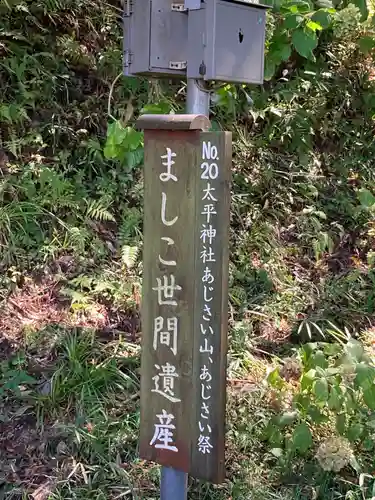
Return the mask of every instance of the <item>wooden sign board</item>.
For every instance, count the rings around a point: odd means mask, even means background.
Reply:
[[[224,455],[228,305],[228,262],[231,159],[231,132],[203,132],[209,122],[203,117],[188,115],[148,116],[138,120],[138,127],[145,129],[144,258],[142,295],[141,419],[140,428],[140,457],[187,472],[194,477],[216,483],[222,482],[225,476]]]

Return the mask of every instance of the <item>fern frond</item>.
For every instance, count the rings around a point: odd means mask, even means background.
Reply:
[[[86,215],[91,218],[101,221],[115,221],[114,216],[109,212],[108,207],[109,205],[104,203],[103,200],[89,200],[87,204],[88,204],[86,212]]]
[[[131,240],[135,237],[140,236],[140,226],[142,219],[142,214],[137,209],[134,208],[126,210],[121,222],[119,229],[119,240],[121,245],[127,244]]]
[[[129,269],[131,269],[135,264],[138,255],[139,249],[140,248],[136,246],[132,246],[124,245],[121,250],[121,259],[123,264]]]
[[[69,229],[67,241],[67,248],[72,250],[80,254],[84,252],[88,240],[90,235],[88,231],[84,228],[73,227]]]

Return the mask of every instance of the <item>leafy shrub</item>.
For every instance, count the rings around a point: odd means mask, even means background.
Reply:
[[[368,354],[360,341],[351,338],[333,343],[308,343],[299,349],[296,360],[288,360],[282,368],[276,368],[268,374],[267,380],[270,386],[276,390],[282,399],[290,378],[284,375],[292,373],[294,377],[294,386],[292,399],[286,403],[286,408],[271,419],[265,430],[265,437],[274,448],[274,453],[289,459],[295,454],[305,454],[312,446],[317,447],[317,438],[321,427],[329,427],[329,432],[345,438],[355,447],[369,451],[374,448],[375,426],[375,366],[373,358]],[[327,444],[319,450],[320,461],[324,462],[323,455],[327,452]],[[351,463],[358,469],[358,464],[351,458]],[[292,365],[296,367],[293,374]],[[326,432],[320,431],[324,436]]]

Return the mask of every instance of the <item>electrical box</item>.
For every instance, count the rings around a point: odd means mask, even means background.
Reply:
[[[173,76],[186,77],[188,28],[188,14],[182,0],[174,2],[170,0],[125,0],[124,11],[124,56],[123,60],[124,72],[125,76],[175,77]]]
[[[228,0],[207,0],[201,4],[201,9],[189,10],[187,57],[187,77],[192,78],[217,81],[259,84],[263,83],[264,71],[264,57],[266,10],[269,6],[245,2],[236,2]]]
[[[263,83],[266,10],[269,7],[250,0],[124,0],[124,75],[129,76],[168,77],[191,78],[209,81],[247,83],[259,84]]]

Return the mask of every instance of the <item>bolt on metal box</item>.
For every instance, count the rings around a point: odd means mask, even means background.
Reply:
[[[189,10],[187,56],[187,77],[209,81],[214,80],[218,81],[259,84],[263,83],[264,71],[264,56],[266,13],[268,6],[244,1],[216,0],[207,0],[201,3],[201,8],[194,7],[193,10]],[[192,0],[185,0],[185,4],[189,5]]]
[[[124,0],[124,50],[123,67],[125,76],[140,76],[161,77],[186,76],[188,28],[188,13],[184,7],[183,0],[178,1],[166,0]]]

